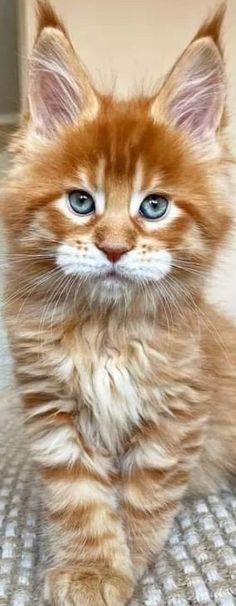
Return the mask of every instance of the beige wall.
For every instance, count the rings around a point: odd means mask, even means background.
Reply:
[[[208,12],[218,5],[218,1],[213,0],[51,0],[54,5],[63,18],[69,29],[74,45],[89,68],[98,83],[103,82],[105,76],[106,83],[118,76],[118,89],[123,92],[130,91],[136,82],[145,82],[154,84],[167,70],[193,34]],[[234,76],[235,98],[236,100],[236,74],[234,57],[236,56],[236,0],[228,0],[228,8],[226,20],[226,34],[225,38],[228,58],[229,73]],[[34,21],[34,0],[25,0],[27,26],[28,50],[31,46],[34,32],[32,25]]]
[[[103,87],[117,80],[117,92],[127,94],[137,89],[138,84],[145,83],[147,89],[162,77],[185,46],[209,11],[215,8],[219,3],[214,0],[54,0],[54,5],[65,21],[70,31],[73,43],[95,79],[96,83]],[[231,133],[236,135],[236,81],[236,0],[228,0],[228,9],[225,26],[225,45],[229,78],[230,102],[232,117]],[[236,236],[233,240],[234,250],[229,249],[221,255],[221,264],[222,270],[214,285],[212,292],[215,299],[222,299],[227,308],[236,315]],[[33,0],[19,0],[21,8],[25,4],[26,31],[27,35],[26,45],[29,53],[33,41],[34,4]]]

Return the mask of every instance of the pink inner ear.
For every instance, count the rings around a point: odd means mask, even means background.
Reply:
[[[79,85],[76,71],[77,65],[73,49],[62,33],[56,30],[52,30],[46,28],[40,35],[35,47],[33,53],[30,65],[29,82],[29,100],[32,119],[34,125],[36,129],[45,135],[55,132],[59,127],[72,122],[78,118],[80,114],[82,104],[84,100],[80,85]]]
[[[223,85],[216,70],[214,70],[208,74],[199,75],[194,79],[183,84],[180,90],[176,92],[169,105],[169,111],[171,120],[178,126],[199,134],[203,134],[207,131],[215,130],[217,117],[224,89]]]
[[[71,122],[75,118],[76,108],[79,114],[79,100],[75,90],[68,80],[60,74],[60,76],[52,70],[39,66],[39,68],[35,73],[34,93],[35,97],[35,105],[37,112],[39,123],[43,126],[46,131],[52,131],[57,125]]]
[[[192,43],[177,64],[163,88],[162,93],[162,102],[165,116],[169,120],[176,126],[181,128],[196,137],[201,137],[212,135],[218,128],[223,111],[225,100],[225,80],[223,63],[220,55],[214,43],[211,39],[205,38]]]

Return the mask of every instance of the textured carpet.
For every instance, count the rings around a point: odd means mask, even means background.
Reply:
[[[207,499],[203,498],[184,503],[172,530],[167,546],[158,558],[155,566],[143,581],[130,606],[188,606],[206,605],[233,606],[236,602],[236,492],[210,495]],[[40,501],[40,482],[30,459],[19,413],[12,410],[13,398],[11,392],[3,392],[0,397],[0,606],[31,606],[42,605],[42,582],[44,546],[43,533],[43,516]]]
[[[6,255],[6,245],[3,228],[0,221],[0,390],[4,389],[11,384],[11,362],[9,353],[7,343],[6,333],[4,329],[4,324],[1,316],[2,304],[2,297],[4,285],[4,275],[3,277],[6,261],[5,257]],[[7,151],[0,151],[0,186],[1,188],[1,181],[2,177],[6,174],[8,166],[8,156]],[[0,130],[0,150],[1,150],[1,128]]]

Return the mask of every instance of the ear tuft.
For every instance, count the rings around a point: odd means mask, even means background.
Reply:
[[[37,30],[38,36],[44,28],[49,27],[55,28],[63,32],[67,37],[68,35],[64,25],[62,21],[57,14],[50,3],[46,0],[37,0],[36,10],[37,24]]]
[[[194,38],[175,65],[167,77],[162,88],[152,104],[151,113],[155,121],[163,121],[168,123],[172,126],[181,129],[196,141],[201,141],[205,139],[215,138],[217,131],[222,124],[225,113],[226,91],[226,77],[220,41],[221,30],[226,6],[222,5],[212,18],[203,24]]]
[[[226,11],[226,4],[222,3],[218,8],[216,12],[202,24],[197,33],[194,39],[196,40],[200,38],[206,37],[210,37],[213,41],[222,55],[222,47],[221,43],[222,29]]]
[[[84,67],[77,57],[63,24],[57,16],[48,2],[40,0],[38,4],[38,33],[29,64],[29,98],[30,122],[31,130],[38,135],[49,138],[55,135],[59,129],[78,121],[82,116],[91,119],[96,114],[98,107],[98,96]]]

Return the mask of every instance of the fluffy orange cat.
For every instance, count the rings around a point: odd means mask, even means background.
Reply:
[[[220,10],[199,31],[177,62],[156,95],[123,101],[98,93],[76,55],[63,25],[48,4],[40,1],[38,33],[29,67],[29,106],[12,146],[14,161],[3,195],[3,214],[9,242],[9,268],[7,276],[6,315],[18,389],[21,394],[32,453],[41,470],[53,562],[47,575],[46,599],[55,606],[125,606],[152,558],[163,546],[183,495],[189,490],[213,489],[236,469],[236,333],[232,325],[205,302],[204,287],[216,255],[232,223],[230,175],[232,160],[226,137],[226,80],[220,36],[224,10]]]

